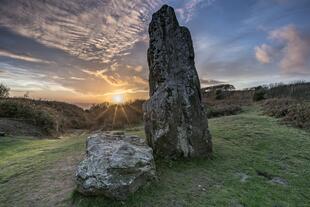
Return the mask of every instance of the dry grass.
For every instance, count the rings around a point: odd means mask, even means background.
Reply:
[[[300,101],[292,99],[286,99],[282,98],[280,99],[269,99],[267,100],[262,103],[262,107],[265,113],[266,114],[277,118],[281,118],[282,122],[300,128],[310,130],[310,103],[305,101]]]

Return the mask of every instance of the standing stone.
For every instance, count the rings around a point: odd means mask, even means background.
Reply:
[[[173,8],[164,5],[160,10],[153,14],[149,28],[150,44],[147,55],[149,68],[149,76],[150,98],[144,105],[144,112],[145,130],[148,144],[153,148],[155,154],[160,157],[165,157],[174,159],[181,157],[206,157],[211,155],[212,151],[212,147],[211,136],[208,129],[208,124],[206,112],[201,102],[200,81],[195,67],[194,58],[194,51],[191,36],[188,29],[179,25]]]

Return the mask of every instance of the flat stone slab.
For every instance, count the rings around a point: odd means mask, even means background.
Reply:
[[[125,200],[131,194],[138,190],[142,186],[155,179],[156,177],[156,172],[152,149],[145,143],[144,139],[134,136],[127,136],[123,133],[101,132],[92,135],[87,139],[86,148],[86,158],[80,162],[76,171],[76,178],[77,190],[84,195],[103,195],[110,198],[118,200]]]

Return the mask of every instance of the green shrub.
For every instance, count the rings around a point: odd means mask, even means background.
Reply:
[[[220,89],[219,89],[215,91],[215,98],[216,100],[220,100],[224,98],[223,91]]]
[[[207,106],[207,114],[208,118],[224,116],[233,115],[240,113],[242,110],[241,106],[237,105],[225,104],[222,103],[222,104],[214,106]]]
[[[11,118],[18,119],[34,125],[40,128],[44,133],[49,134],[58,133],[59,131],[57,121],[52,113],[48,112],[48,111],[38,107],[37,108],[34,104],[30,104],[26,102],[22,102],[11,99],[4,99],[0,101],[0,117]]]
[[[265,87],[259,86],[257,88],[256,86],[253,96],[253,101],[260,101],[266,99],[266,93],[267,89]]]
[[[0,84],[0,98],[7,98],[9,95],[10,88],[9,88],[3,84],[1,82]]]

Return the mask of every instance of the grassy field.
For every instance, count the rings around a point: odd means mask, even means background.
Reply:
[[[302,130],[280,125],[276,119],[261,115],[260,111],[252,108],[238,115],[210,119],[210,128],[213,135],[214,149],[214,158],[210,160],[199,159],[188,161],[169,161],[157,160],[157,166],[159,179],[151,185],[147,186],[132,196],[125,202],[117,202],[98,197],[86,198],[74,191],[73,173],[76,165],[83,155],[86,133],[75,133],[58,140],[36,140],[12,137],[0,138],[0,206],[16,206],[20,207],[27,206],[74,206],[79,207],[124,206],[221,206],[242,207],[269,206],[273,207],[310,206],[310,133]],[[128,131],[128,133],[143,135],[142,127]]]

